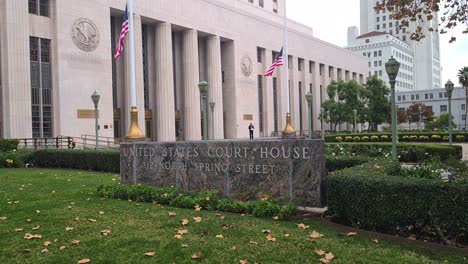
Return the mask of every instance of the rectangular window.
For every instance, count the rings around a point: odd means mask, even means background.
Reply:
[[[415,95],[411,95],[411,99],[412,101],[415,100]]]
[[[279,126],[278,124],[279,122],[278,117],[278,82],[276,77],[274,77],[273,80],[273,97],[274,123],[274,130],[277,131]]]
[[[377,25],[377,30],[380,30],[380,25]]]
[[[259,0],[259,5],[260,7],[264,7],[264,0]]]
[[[440,108],[440,112],[447,112],[447,105],[441,105]]]
[[[374,67],[377,67],[377,61],[374,61]]]
[[[429,95],[427,94],[425,94],[425,98],[426,100],[429,99]]]
[[[463,114],[462,117],[462,121],[465,121],[467,116],[465,115],[467,114]]]
[[[398,99],[396,100],[401,101],[401,96],[398,96]]]
[[[382,74],[382,70],[379,71],[379,75],[381,78]]]
[[[47,39],[42,39],[35,37],[30,37],[30,66],[31,88],[32,129],[33,137],[49,138],[53,136],[53,130],[52,85],[51,53],[51,41]]]
[[[375,57],[379,56],[377,54],[379,53],[376,51],[374,51],[374,57]]]
[[[48,17],[49,15],[49,0],[28,0],[28,9],[30,14],[38,15]]]
[[[464,104],[461,105],[461,110],[465,110],[466,109],[466,105]]]
[[[259,47],[257,47],[257,61],[258,63],[262,63],[263,59],[262,61],[263,49]]]
[[[30,0],[28,1],[28,5],[29,13],[32,14],[36,14],[37,16],[38,12],[38,0]]]
[[[416,94],[416,100],[419,100],[420,96],[419,98],[419,94]]]
[[[378,22],[380,22],[380,17],[377,17],[376,20]]]
[[[406,95],[403,95],[402,98],[403,101],[406,101]]]
[[[262,75],[258,75],[258,103],[259,121],[259,131],[262,132],[263,132],[263,77]]]
[[[384,29],[386,29],[386,24],[383,24],[382,27]]]
[[[430,99],[433,99],[433,93],[430,93]]]
[[[382,66],[382,61],[380,59],[379,63],[379,66]]]
[[[302,71],[302,59],[298,58],[298,71]]]
[[[278,13],[278,1],[277,0],[273,0],[273,11],[274,13]]]
[[[382,50],[380,50],[379,49],[378,54],[379,57],[382,56]]]

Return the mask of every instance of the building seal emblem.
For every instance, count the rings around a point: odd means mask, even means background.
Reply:
[[[247,55],[246,55],[242,57],[241,62],[241,70],[243,74],[245,77],[249,77],[252,74],[253,70],[253,63],[251,58]]]
[[[80,18],[74,21],[72,28],[72,39],[75,45],[81,50],[88,52],[92,52],[98,47],[100,38],[99,31],[95,23],[87,18]]]

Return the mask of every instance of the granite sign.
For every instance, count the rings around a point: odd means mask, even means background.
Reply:
[[[131,184],[149,184],[161,187],[171,186],[191,190],[218,189],[223,196],[238,199],[255,199],[264,194],[285,201],[292,201],[300,205],[313,206],[322,206],[322,186],[325,174],[324,147],[323,140],[300,140],[222,141],[183,142],[161,143],[122,143],[121,148],[121,175],[122,183]]]

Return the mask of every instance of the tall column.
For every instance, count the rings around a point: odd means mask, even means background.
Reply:
[[[175,117],[174,94],[173,67],[172,44],[172,34],[171,25],[168,23],[161,23],[156,25],[156,88],[155,99],[156,105],[154,108],[156,115],[157,141],[164,142],[171,141],[175,141]]]
[[[183,59],[184,57],[183,67],[184,79],[183,77],[184,95],[184,133],[186,141],[192,141],[201,140],[201,118],[200,93],[198,88],[199,78],[199,69],[198,46],[198,38],[196,30],[187,30],[183,32]]]
[[[2,0],[0,3],[0,29],[1,35],[0,40],[1,66],[0,78],[2,82],[2,94],[0,97],[2,101],[2,106],[3,136],[6,138],[29,138],[32,134],[31,90],[29,44],[29,20],[28,5],[27,1],[7,0]]]
[[[274,123],[275,122],[274,118],[274,105],[273,82],[273,77],[264,78],[265,83],[264,94],[264,115],[266,116],[264,124],[265,137],[270,137],[272,132],[275,130]],[[262,66],[262,73],[266,71],[272,61],[272,50],[265,50],[264,62]]]
[[[209,100],[213,100],[215,102],[214,115],[213,113],[214,129],[213,134],[215,139],[224,139],[223,97],[222,86],[222,78],[221,55],[221,41],[219,36],[212,36],[208,38],[206,43],[207,47],[207,80],[209,87],[208,92],[209,92],[208,96]],[[212,120],[210,115],[209,124],[211,124]]]

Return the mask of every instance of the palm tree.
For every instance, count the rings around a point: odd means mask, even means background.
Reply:
[[[459,82],[465,89],[466,104],[465,105],[465,132],[467,129],[468,111],[468,66],[464,66],[466,67],[461,68],[458,73]]]

